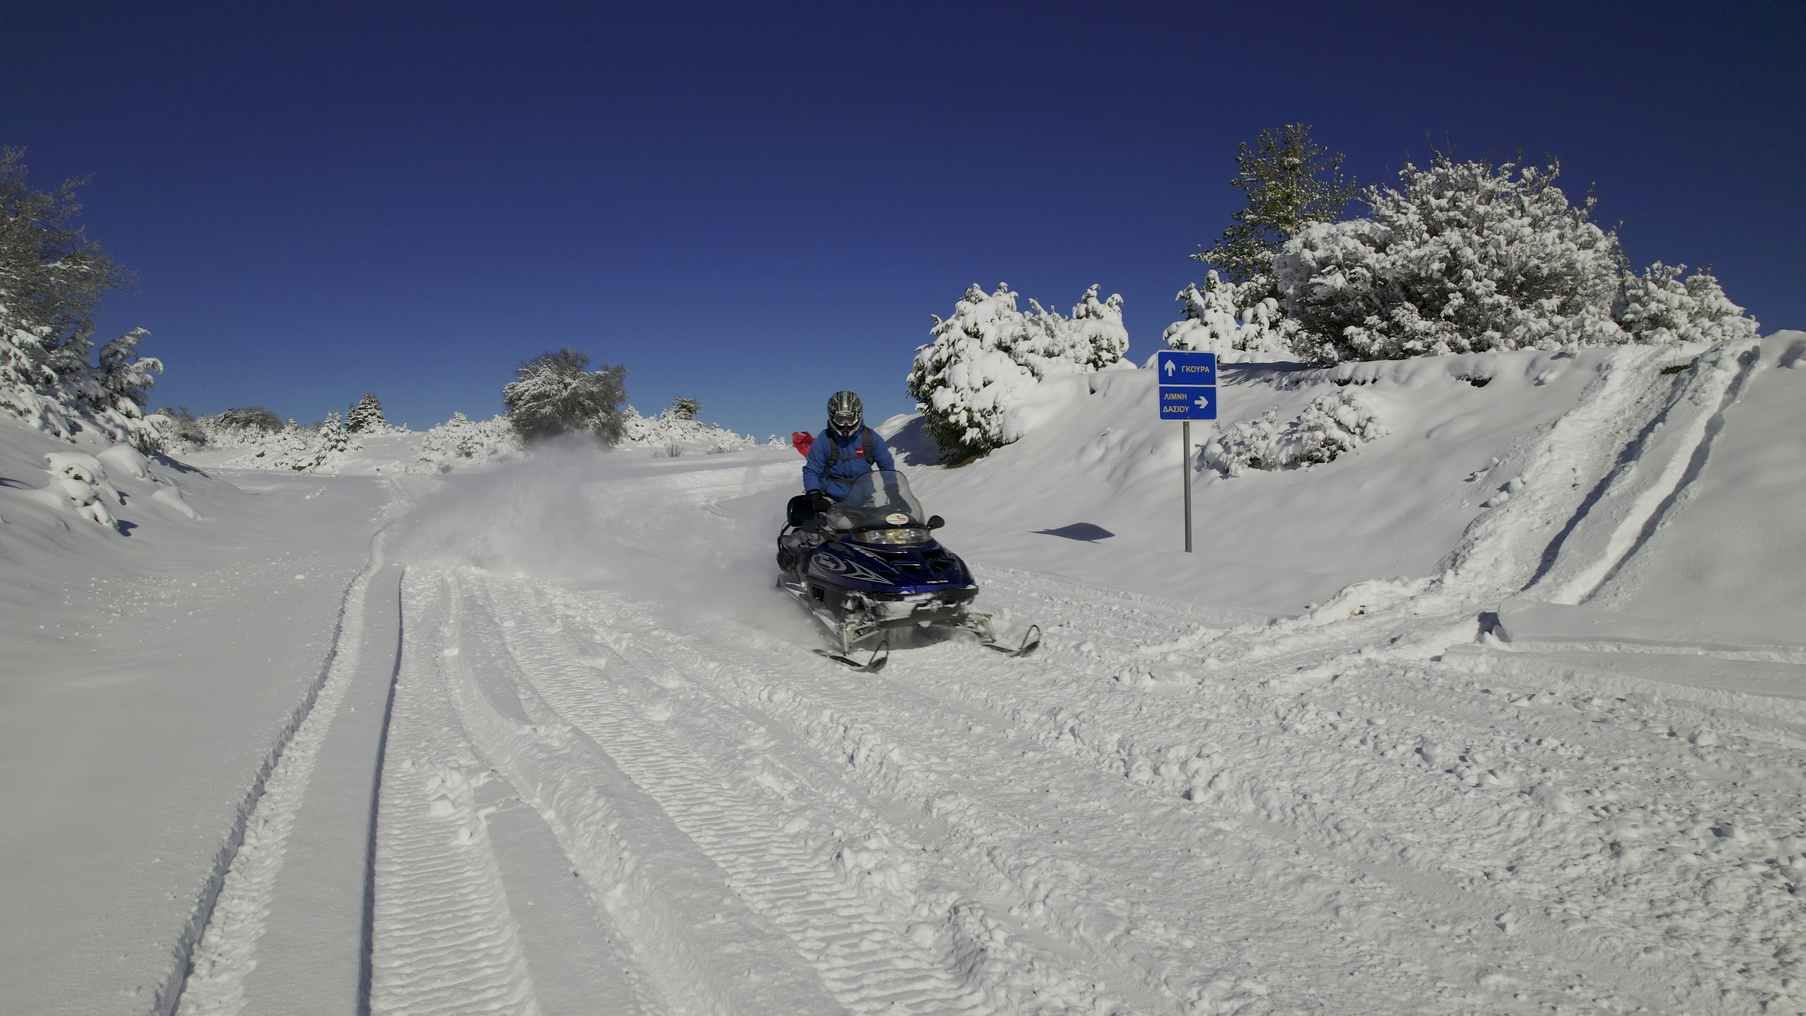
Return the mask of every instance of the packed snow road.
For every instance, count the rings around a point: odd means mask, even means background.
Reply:
[[[1806,860],[1806,454],[1796,440],[1806,334],[1741,349],[1512,354],[1250,376],[1235,412],[1295,407],[1343,381],[1368,388],[1395,434],[1311,470],[1197,479],[1197,507],[1212,529],[1196,560],[1176,559],[1174,449],[1146,419],[1152,379],[1127,371],[1075,389],[1057,424],[961,469],[922,466],[905,420],[892,438],[918,495],[949,522],[937,535],[972,564],[1003,638],[1040,626],[1040,653],[1013,660],[958,639],[898,650],[882,674],[859,674],[813,655],[820,631],[774,583],[773,537],[800,463],[783,449],[679,457],[539,449],[530,459],[447,476],[212,474],[108,451],[123,530],[0,491],[20,581],[0,583],[6,759],[3,907],[0,1010],[37,1013],[1770,1012],[1802,1012]],[[13,483],[56,445],[0,435],[0,468]]]
[[[1806,702],[1650,679],[1646,654],[1502,651],[1470,610],[1428,600],[1336,621],[1207,625],[1192,605],[974,563],[1004,626],[1043,625],[1042,655],[1014,661],[957,640],[899,653],[882,676],[858,675],[809,654],[815,633],[771,584],[768,529],[795,462],[756,455],[611,468],[603,476],[501,475],[411,491],[418,508],[390,530],[347,602],[342,690],[332,680],[275,772],[215,910],[181,1001],[182,1012],[852,1012],[1701,1011],[1789,1004],[1799,976]],[[360,711],[329,716],[340,697],[368,702],[358,765],[339,815],[279,804],[309,793],[288,768]],[[312,821],[352,867],[333,903],[282,888]],[[274,948],[338,929],[339,953]]]

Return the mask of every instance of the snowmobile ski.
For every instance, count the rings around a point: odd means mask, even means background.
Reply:
[[[981,646],[1014,658],[1020,658],[1030,655],[1040,646],[1041,634],[1038,625],[1030,625],[1020,643],[1015,646],[989,639],[980,640]]]
[[[874,674],[882,670],[888,661],[889,653],[889,643],[887,639],[871,650],[864,662],[846,653],[839,653],[824,649],[812,650],[818,655],[852,669],[863,673]]]

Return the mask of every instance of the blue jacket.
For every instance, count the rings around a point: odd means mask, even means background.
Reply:
[[[882,437],[868,427],[861,433],[842,439],[829,430],[825,430],[815,437],[803,469],[804,490],[822,490],[837,500],[845,496],[853,482],[874,468],[892,472],[896,469],[893,457]],[[868,462],[863,445],[869,445],[871,458]]]

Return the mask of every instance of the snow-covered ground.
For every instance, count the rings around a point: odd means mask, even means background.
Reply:
[[[1050,381],[1026,438],[968,466],[929,466],[912,420],[885,426],[947,543],[972,563],[1005,630],[1042,626],[1042,652],[1016,661],[955,642],[898,652],[881,676],[858,675],[809,654],[817,635],[773,585],[772,538],[802,461],[786,448],[672,456],[561,449],[453,473],[315,476],[179,466],[105,455],[111,528],[71,501],[45,503],[47,438],[0,429],[6,798],[2,1009],[8,1012],[781,1012],[1472,1012],[1800,1011],[1806,907],[1806,333],[1784,333],[1741,349],[1488,354],[1314,370],[1246,364],[1224,371],[1222,433],[1253,420],[1237,448],[1336,447],[1335,460],[1292,470],[1224,469],[1222,455],[1182,455],[1176,427],[1157,423],[1147,370]],[[1180,551],[1180,476],[1194,484],[1197,553]]]

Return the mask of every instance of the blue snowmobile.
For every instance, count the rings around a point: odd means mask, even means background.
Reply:
[[[1024,656],[1039,647],[1039,627],[1031,625],[1018,645],[996,642],[990,616],[970,609],[980,589],[964,562],[933,539],[932,531],[945,525],[941,516],[927,516],[901,472],[871,471],[853,482],[846,495],[823,510],[806,495],[792,498],[778,542],[779,586],[798,600],[820,622],[839,651],[817,650],[820,654],[855,669],[874,673],[886,663],[893,636],[903,639],[962,631],[971,633],[986,647],[1013,656]],[[871,647],[864,661],[853,658],[853,651]]]

